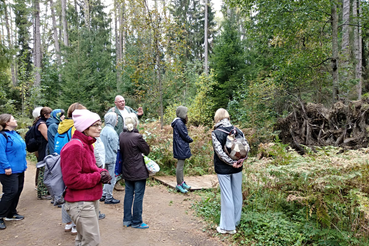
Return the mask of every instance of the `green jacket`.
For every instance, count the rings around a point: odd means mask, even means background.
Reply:
[[[118,137],[123,130],[124,124],[124,119],[121,114],[118,108],[116,106],[108,110],[108,112],[115,112],[118,116],[118,122],[116,126],[114,128],[118,135]],[[138,117],[140,119],[143,116],[138,116],[137,114],[137,112],[130,107],[129,106],[125,106],[126,110],[127,108],[128,113],[135,113]]]

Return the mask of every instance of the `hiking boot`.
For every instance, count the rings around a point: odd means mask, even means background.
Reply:
[[[16,221],[23,220],[24,218],[24,216],[18,214],[14,214],[16,215],[13,215],[13,217],[4,217],[3,219],[6,221]]]
[[[98,219],[101,220],[105,218],[105,214],[104,214],[99,211],[99,214]]]
[[[110,199],[105,199],[105,202],[103,203],[108,204],[115,204],[120,203],[120,200],[119,200],[112,198]]]
[[[101,202],[105,201],[106,197],[104,196],[103,195],[100,199]]]
[[[120,191],[124,191],[125,189],[125,187],[121,185],[121,182],[116,182],[115,186],[114,187],[115,190]]]
[[[177,185],[176,188],[176,190],[184,194],[188,192],[187,190],[182,187],[182,185]]]
[[[53,198],[49,195],[45,195],[37,198],[40,200],[50,200]]]
[[[74,235],[78,234],[77,233],[77,231],[76,226],[73,226],[71,230],[71,234]]]
[[[191,186],[187,185],[184,181],[181,186],[185,189],[188,190],[192,189],[191,188]]]
[[[0,230],[2,230],[6,229],[6,227],[5,223],[3,219],[0,219]]]
[[[221,229],[219,226],[216,228],[218,233],[224,234],[228,233],[229,234],[235,234],[236,232],[236,230],[227,230]]]

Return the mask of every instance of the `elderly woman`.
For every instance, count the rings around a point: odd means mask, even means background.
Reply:
[[[136,129],[138,121],[137,117],[134,113],[130,113],[124,119],[127,129],[120,134],[119,139],[120,149],[122,157],[122,178],[125,179],[124,215],[123,222],[123,226],[125,226],[140,229],[146,229],[150,227],[142,221],[143,199],[145,190],[146,180],[149,176],[149,174],[146,168],[142,154],[148,155],[150,151],[150,147]]]
[[[100,116],[87,110],[77,110],[73,112],[72,117],[74,121],[75,131],[71,140],[63,148],[60,155],[61,161],[61,168],[64,182],[67,188],[64,198],[66,202],[64,208],[70,216],[74,223],[76,224],[77,234],[75,242],[76,245],[87,245],[92,246],[100,244],[100,234],[98,221],[99,209],[99,200],[102,194],[102,185],[110,182],[111,178],[107,170],[103,169],[97,167],[94,155],[93,143],[97,140],[95,138],[100,136],[101,126]]]
[[[212,134],[212,139],[214,151],[214,167],[218,178],[221,194],[221,212],[220,223],[216,230],[222,234],[227,233],[232,234],[236,233],[235,227],[240,223],[242,207],[242,171],[243,159],[240,161],[236,161],[229,157],[224,150],[228,134],[226,133],[232,131],[235,127],[230,122],[230,117],[228,112],[225,109],[221,108],[215,112],[214,121],[215,125]],[[235,136],[240,136],[244,138],[244,134],[236,127],[237,135]],[[247,141],[247,150],[250,151]]]
[[[7,229],[4,220],[20,220],[24,219],[24,216],[18,214],[17,207],[20,195],[23,189],[24,181],[24,173],[27,169],[26,154],[26,145],[24,141],[21,137],[15,130],[17,126],[17,122],[11,114],[1,114],[0,117],[0,179],[3,189],[3,194],[0,203],[0,229]]]

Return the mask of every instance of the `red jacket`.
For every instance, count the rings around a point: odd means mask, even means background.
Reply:
[[[69,202],[88,201],[92,201],[100,199],[102,195],[101,173],[105,169],[97,168],[92,144],[97,140],[76,130],[71,140],[65,145],[61,151],[61,168],[64,182],[67,187],[64,199]],[[80,141],[74,139],[79,139]]]

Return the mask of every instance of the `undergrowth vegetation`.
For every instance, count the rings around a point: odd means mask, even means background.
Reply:
[[[369,229],[368,223],[369,215],[369,200],[367,194],[369,190],[369,149],[350,151],[338,154],[339,149],[331,147],[321,148],[316,152],[301,156],[278,143],[271,148],[272,157],[265,157],[260,160],[256,158],[250,158],[244,167],[243,192],[244,203],[240,225],[237,229],[238,233],[233,236],[234,243],[247,245],[369,245]],[[209,228],[214,228],[219,223],[220,215],[220,189],[204,193],[201,201],[194,205],[199,215],[209,221]]]

